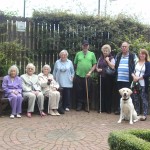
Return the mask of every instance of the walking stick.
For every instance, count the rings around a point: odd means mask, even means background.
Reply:
[[[99,113],[101,113],[101,73],[100,75],[100,94],[99,97],[100,95],[99,103],[100,101],[99,109]]]
[[[89,101],[88,88],[88,80],[87,82],[88,78],[86,76],[86,92],[87,100],[87,104],[88,114],[89,112]]]
[[[41,118],[42,116],[41,111],[39,105],[37,95],[36,97],[36,101],[39,111]]]

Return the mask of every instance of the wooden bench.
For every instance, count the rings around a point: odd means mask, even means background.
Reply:
[[[9,103],[7,102],[9,101],[8,98],[4,98],[4,92],[2,88],[2,85],[3,77],[0,77],[0,115],[2,115],[2,111],[6,108]]]
[[[6,107],[9,105],[9,99],[4,97],[4,92],[2,88],[3,77],[0,77],[0,116],[1,116]],[[47,113],[48,111],[48,106],[47,108],[48,102],[48,97],[43,98],[45,99],[44,102],[45,100],[44,105],[44,109]],[[28,103],[27,99],[23,99],[23,105],[22,103],[23,111],[25,110],[26,112],[27,108],[27,101]],[[35,105],[35,111],[38,111],[37,104],[36,102]],[[62,91],[63,90],[59,91],[61,95],[61,99],[62,97]]]

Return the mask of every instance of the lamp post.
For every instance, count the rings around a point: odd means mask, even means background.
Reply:
[[[23,9],[23,17],[25,17],[25,13],[26,5],[26,0],[24,0]]]
[[[98,0],[98,16],[100,16],[100,0]]]

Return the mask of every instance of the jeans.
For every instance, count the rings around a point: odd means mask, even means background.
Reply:
[[[135,109],[138,115],[139,113],[140,115],[140,104],[141,104],[144,117],[145,116],[147,116],[148,112],[148,95],[145,91],[145,87],[143,86],[140,87],[142,88],[140,93],[138,94],[134,93],[133,96],[133,101]],[[140,101],[141,99],[141,103]]]

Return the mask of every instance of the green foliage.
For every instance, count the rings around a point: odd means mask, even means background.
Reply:
[[[111,150],[149,150],[150,148],[150,130],[130,130],[126,131],[115,131],[111,133],[110,134],[108,140],[109,145]]]
[[[33,19],[38,22],[47,23],[52,23],[59,24],[59,28],[60,30],[59,34],[56,32],[54,32],[55,38],[51,37],[46,38],[46,35],[45,37],[45,42],[53,43],[55,41],[60,45],[56,48],[58,52],[59,51],[64,48],[66,49],[74,56],[75,53],[81,49],[81,41],[84,39],[88,39],[90,42],[90,47],[96,54],[98,58],[100,51],[102,45],[107,44],[105,43],[110,44],[115,53],[117,53],[122,42],[124,41],[128,41],[131,45],[131,50],[136,52],[141,48],[145,47],[145,48],[149,49],[149,43],[150,35],[146,34],[150,32],[150,27],[146,25],[144,25],[136,20],[135,18],[120,14],[115,18],[111,18],[110,16],[106,17],[89,16],[85,14],[83,15],[79,15],[71,14],[67,11],[53,10],[55,11],[47,10],[37,11],[35,10],[33,14]]]
[[[0,43],[0,76],[2,76],[6,75],[9,67],[14,64],[18,61],[20,61],[20,57],[18,57],[23,49],[22,45],[17,42],[18,41],[14,41],[12,42],[8,42]]]

